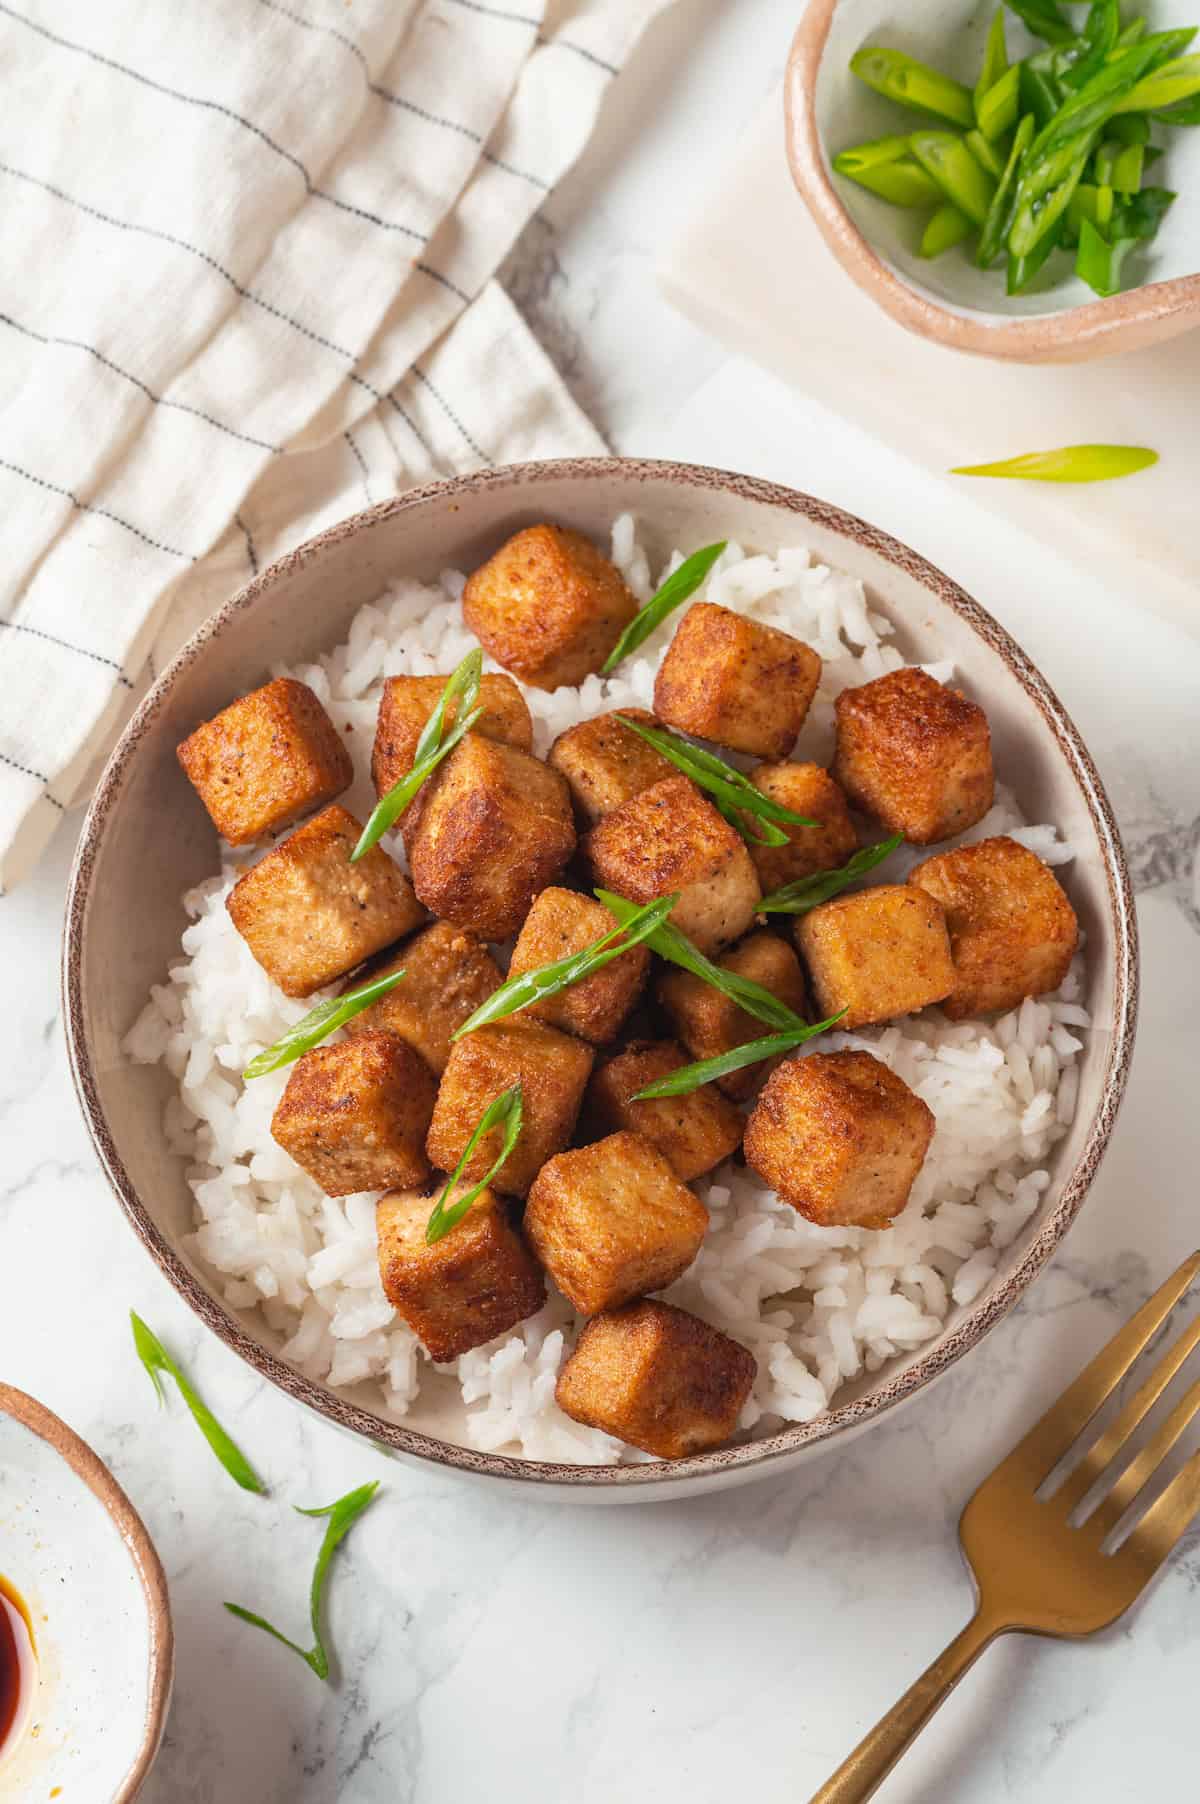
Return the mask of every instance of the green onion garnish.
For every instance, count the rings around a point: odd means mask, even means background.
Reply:
[[[685,935],[668,922],[656,928],[647,941],[651,950],[666,960],[688,971],[719,991],[752,1016],[776,1028],[787,1031],[806,1030],[807,1025],[800,1016],[761,985],[712,963]],[[599,887],[593,893],[625,926],[639,910],[628,900]]]
[[[482,674],[483,651],[477,647],[465,656],[448,679],[438,703],[425,724],[415,748],[411,768],[379,801],[368,820],[350,859],[352,863],[360,859],[380,838],[406,809],[428,777],[474,725],[484,710],[477,705]],[[443,737],[447,708],[457,698],[461,704],[454,728]]]
[[[225,1607],[232,1615],[262,1630],[296,1653],[322,1681],[329,1677],[329,1662],[320,1626],[320,1605],[326,1577],[334,1553],[353,1525],[372,1501],[379,1487],[377,1480],[348,1493],[332,1505],[314,1509],[297,1509],[297,1513],[312,1518],[328,1517],[328,1524],[317,1558],[310,1586],[310,1618],[314,1639],[312,1649],[304,1649],[284,1635],[265,1619],[234,1603],[226,1602]]]
[[[367,983],[337,998],[329,999],[319,1004],[278,1040],[249,1062],[242,1074],[245,1080],[253,1079],[293,1062],[380,997],[392,990],[406,975],[402,969]]]
[[[173,1379],[196,1424],[223,1467],[242,1489],[258,1494],[266,1494],[267,1488],[239,1448],[204,1404],[188,1377],[168,1354],[151,1330],[135,1312],[131,1311],[130,1316],[136,1351],[152,1382],[160,1404],[164,1402],[164,1391],[159,1374],[164,1373]]]
[[[426,1244],[434,1244],[462,1220],[478,1196],[493,1180],[516,1146],[523,1126],[523,1085],[518,1081],[506,1089],[489,1104],[480,1119],[430,1215],[425,1234]],[[485,1133],[502,1124],[505,1129],[501,1151],[484,1177],[468,1189],[453,1205],[447,1206],[448,1199],[454,1187],[462,1178],[472,1154]]]
[[[655,900],[638,909],[627,925],[618,924],[586,948],[545,966],[512,977],[496,990],[450,1037],[455,1041],[483,1026],[516,1013],[539,1001],[551,998],[591,975],[645,940],[663,923],[679,899],[677,894]],[[612,944],[620,936],[621,944]]]
[[[1122,445],[1084,444],[1043,452],[1027,454],[998,462],[956,467],[949,473],[969,476],[1067,483],[1084,483],[1112,480],[1134,474],[1157,463],[1158,453],[1148,448]]]
[[[857,879],[876,867],[903,842],[903,834],[897,834],[889,839],[859,850],[841,868],[813,873],[787,884],[763,899],[758,906],[759,913],[803,914],[839,893]]]
[[[668,731],[648,727],[618,713],[617,720],[648,743],[700,787],[713,796],[722,815],[750,842],[774,846],[788,844],[788,837],[772,824],[780,822],[795,826],[814,827],[818,823],[791,810],[759,791],[743,773],[717,756]],[[764,837],[759,838],[740,818],[743,813],[749,813],[764,822]]]
[[[806,1024],[799,1028],[742,1044],[723,1054],[679,1068],[641,1090],[631,1099],[636,1101],[683,1095],[738,1070],[788,1051],[834,1026],[846,1014],[844,1009],[837,1015],[817,1024]]]
[[[666,579],[652,598],[637,614],[623,632],[601,668],[600,675],[609,675],[625,657],[638,648],[659,625],[700,587],[725,549],[728,541],[721,541],[701,549],[690,556]]]

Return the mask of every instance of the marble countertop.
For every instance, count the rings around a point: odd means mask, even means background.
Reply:
[[[1064,1249],[1018,1310],[928,1398],[889,1425],[779,1481],[686,1502],[601,1510],[535,1505],[399,1466],[316,1420],[249,1375],[191,1316],[121,1223],[74,1104],[63,1047],[57,977],[59,927],[75,817],[34,879],[2,903],[0,937],[7,1000],[0,1066],[0,1371],[63,1415],[106,1459],[145,1517],[169,1571],[179,1643],[175,1703],[146,1804],[457,1804],[469,1797],[718,1803],[735,1791],[764,1804],[804,1799],[970,1614],[971,1589],[956,1548],[955,1519],[970,1490],[1064,1381],[1196,1241],[1200,1119],[1193,1097],[1200,976],[1193,870],[1198,831],[1195,645],[1126,608],[1065,602],[1067,577],[997,558],[985,516],[947,515],[927,480],[815,411],[785,445],[715,411],[739,395],[759,420],[764,405],[719,348],[674,316],[655,292],[654,262],[777,74],[794,18],[779,0],[691,0],[661,18],[616,93],[588,160],[533,224],[508,267],[508,283],[584,404],[620,450],[730,455],[868,512],[947,564],[1012,626],[1069,703],[1109,782],[1134,867],[1144,954],[1144,1003],[1130,1098],[1099,1181]],[[1068,1794],[1112,1804],[1191,1794],[1200,1748],[1193,1684],[1200,1651],[1200,1541],[1194,1536],[1136,1612],[1110,1633],[1076,1647],[1012,1637],[988,1653],[881,1794],[899,1804],[1050,1804]],[[298,1660],[226,1616],[219,1600],[235,1598],[303,1636],[308,1572],[321,1529],[286,1506],[322,1504],[372,1477],[385,1488],[340,1555],[328,1608],[337,1682],[325,1688]],[[273,1485],[267,1502],[237,1492],[173,1402],[160,1414],[128,1340],[130,1306],[166,1339]],[[717,400],[702,421],[688,404],[712,377]]]

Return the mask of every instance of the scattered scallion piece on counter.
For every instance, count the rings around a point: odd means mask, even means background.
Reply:
[[[516,1146],[523,1126],[523,1090],[519,1080],[499,1094],[483,1112],[454,1170],[438,1198],[427,1223],[425,1236],[426,1244],[434,1244],[463,1219],[478,1196],[493,1180]],[[471,1156],[485,1133],[501,1125],[505,1128],[501,1150],[486,1174],[451,1205],[447,1206],[451,1192],[461,1180]]]
[[[725,817],[746,838],[761,844],[784,845],[788,836],[770,828],[773,822],[797,826],[816,826],[816,822],[784,807],[757,789],[743,773],[722,759],[665,730],[648,727],[618,713],[618,722],[641,738],[704,790],[713,796]],[[763,839],[759,839],[735,817],[742,813],[753,815],[765,823]]]
[[[173,1379],[194,1421],[220,1463],[240,1487],[255,1494],[266,1495],[267,1488],[246,1457],[203,1402],[188,1377],[166,1351],[144,1321],[131,1309],[130,1318],[136,1351],[151,1380],[161,1406],[165,1398],[160,1373]]]
[[[638,648],[651,633],[678,607],[699,589],[726,548],[727,541],[720,541],[705,547],[692,554],[664,581],[655,594],[639,611],[623,632],[601,668],[601,675],[609,675],[625,657]]]
[[[407,808],[425,781],[479,719],[484,709],[477,705],[482,674],[482,650],[476,648],[466,655],[449,678],[437,705],[426,722],[416,745],[410,770],[378,801],[351,855],[352,863],[362,858]],[[445,733],[446,714],[451,702],[458,702],[457,718],[452,729]]]
[[[880,864],[903,843],[903,834],[898,834],[885,840],[859,850],[841,867],[811,874],[793,881],[764,898],[758,906],[758,913],[803,914],[836,895]]]
[[[824,1021],[741,1044],[727,1052],[677,1069],[638,1092],[631,1100],[638,1101],[688,1094],[706,1084],[736,1071],[787,1052],[833,1027],[846,1014],[844,1008],[839,1014]]]
[[[651,934],[647,943],[657,955],[689,972],[730,998],[749,1014],[778,1029],[793,1031],[806,1025],[801,1017],[761,985],[712,963],[689,939],[670,923],[664,923]],[[597,888],[593,894],[625,925],[636,911],[636,905],[609,891]]]
[[[379,1481],[374,1481],[348,1493],[332,1505],[314,1509],[297,1509],[297,1513],[312,1518],[328,1518],[326,1530],[316,1561],[310,1587],[310,1618],[314,1639],[313,1647],[306,1650],[284,1635],[265,1619],[237,1604],[226,1602],[224,1607],[235,1617],[267,1633],[299,1656],[322,1681],[329,1678],[329,1662],[320,1624],[320,1609],[323,1591],[330,1564],[337,1548],[372,1501],[379,1488]]]
[[[579,951],[545,966],[510,977],[451,1035],[453,1042],[490,1023],[513,1015],[533,1003],[551,998],[584,979],[649,938],[666,920],[679,898],[673,894],[644,905],[626,925],[617,924],[610,931]]]
[[[991,463],[956,467],[949,473],[969,476],[1068,483],[1083,483],[1112,480],[1134,474],[1157,463],[1159,454],[1149,448],[1121,445],[1085,444],[1025,455]]]
[[[341,996],[323,1001],[272,1045],[252,1059],[242,1073],[244,1080],[253,1079],[293,1062],[376,1000],[389,992],[404,978],[406,972],[402,969],[366,983]]]

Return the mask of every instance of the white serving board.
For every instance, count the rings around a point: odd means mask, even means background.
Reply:
[[[969,357],[910,335],[867,299],[831,256],[791,183],[783,143],[782,99],[778,91],[769,96],[722,181],[669,252],[658,274],[665,293],[684,313],[731,348],[757,360],[799,391],[944,479],[948,493],[963,494],[1030,530],[1126,599],[1200,633],[1200,331],[1141,353],[1081,365],[1029,367]],[[1092,440],[1151,445],[1162,459],[1152,471],[1117,482],[1082,487],[947,478],[949,467]]]

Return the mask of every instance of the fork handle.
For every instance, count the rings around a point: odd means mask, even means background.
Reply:
[[[905,1751],[989,1643],[1010,1625],[978,1612],[972,1620],[859,1744],[837,1771],[813,1796],[809,1804],[860,1804],[872,1797]]]

